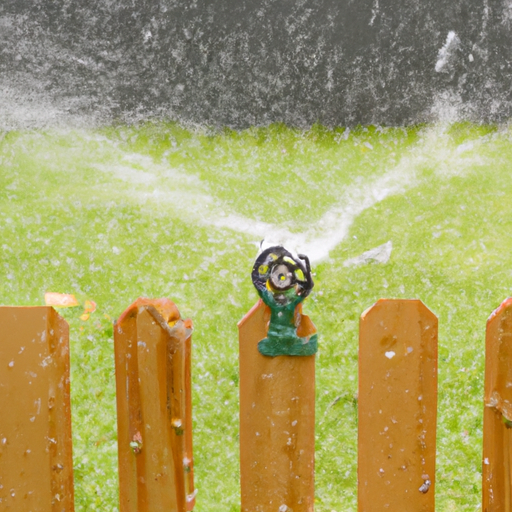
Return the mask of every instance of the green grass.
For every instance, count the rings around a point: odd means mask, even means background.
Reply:
[[[480,497],[485,319],[510,293],[512,278],[512,131],[507,128],[459,124],[443,127],[341,129],[332,131],[316,126],[305,132],[278,125],[239,132],[188,131],[176,125],[151,124],[86,131],[10,132],[0,140],[0,246],[0,304],[43,304],[45,291],[69,293],[98,302],[98,310],[84,323],[78,310],[61,310],[71,326],[73,432],[77,512],[117,510],[115,391],[111,321],[139,296],[170,297],[185,317],[193,317],[194,438],[198,512],[239,511],[237,322],[257,299],[249,277],[260,235],[250,221],[266,222],[298,233],[329,238],[349,204],[354,204],[345,235],[326,258],[314,263],[316,287],[304,307],[321,334],[317,366],[316,512],[356,510],[357,364],[358,317],[380,297],[419,298],[439,317],[439,395],[437,491],[437,511],[476,510]],[[346,267],[343,262],[391,239],[394,248],[389,263]],[[393,191],[358,208],[362,199],[378,192],[377,181]],[[335,212],[335,222],[322,226],[327,211]],[[235,228],[234,218],[247,220],[249,228]]]

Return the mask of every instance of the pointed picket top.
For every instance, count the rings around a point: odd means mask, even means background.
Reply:
[[[134,302],[119,318],[114,328],[116,370],[120,489],[120,512],[152,512],[156,510],[168,510],[172,512],[185,512],[193,509],[195,499],[193,476],[191,392],[191,340],[192,324],[190,320],[182,320],[175,303],[167,299],[149,299],[141,298]]]
[[[508,298],[491,314],[487,322],[484,397],[483,463],[482,468],[482,512],[511,512],[512,476],[512,298]]]
[[[0,510],[36,510],[73,512],[74,504],[70,395],[69,331],[67,323],[49,306],[36,307],[0,307],[0,431]]]
[[[405,510],[409,512],[434,511],[437,396],[437,340],[438,322],[434,314],[419,300],[404,300],[382,299],[362,314],[360,321],[359,354],[358,497],[358,512]]]

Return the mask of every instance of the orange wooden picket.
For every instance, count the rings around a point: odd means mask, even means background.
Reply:
[[[487,323],[486,338],[486,355],[484,401],[483,462],[482,469],[482,512],[511,512],[512,464],[512,299],[508,298],[490,316]]]
[[[437,348],[438,322],[434,314],[419,300],[387,300],[383,299],[363,313],[360,320],[359,360],[358,431],[358,512],[396,511],[425,512],[434,510],[437,396]]]
[[[190,320],[182,320],[177,308],[170,300],[164,299],[155,300],[139,299],[130,306],[116,322],[114,331],[117,399],[120,506],[120,512],[153,512],[157,511],[184,512],[193,508],[195,500],[193,476],[191,396],[190,377],[192,324]]]
[[[0,307],[0,510],[47,512],[72,512],[74,508],[70,400],[69,363],[69,340],[67,323],[50,307]]]
[[[314,507],[315,383],[315,356],[284,356],[270,357],[260,354],[257,348],[258,342],[266,337],[270,315],[270,309],[260,300],[239,323],[240,407],[240,442],[241,504],[242,512],[312,512]],[[298,333],[301,337],[313,334],[316,330],[307,316],[302,315]]]

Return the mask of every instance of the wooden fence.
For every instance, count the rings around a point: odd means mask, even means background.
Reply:
[[[437,396],[437,318],[420,301],[382,299],[361,315],[359,359],[358,512],[405,510],[409,512],[434,511]],[[192,445],[191,376],[191,321],[182,319],[176,306],[168,299],[138,299],[119,317],[114,329],[117,398],[120,505],[121,512],[192,511],[195,502]],[[58,512],[74,511],[70,405],[68,325],[51,307],[0,307],[0,510]],[[255,347],[266,333],[269,311],[260,300],[240,322],[240,424],[242,512],[312,512],[314,507],[314,398],[315,356],[262,356]],[[512,459],[512,299],[507,299],[490,317],[487,323],[482,474],[482,512],[511,512]],[[308,336],[316,330],[310,320],[298,311],[301,336]]]

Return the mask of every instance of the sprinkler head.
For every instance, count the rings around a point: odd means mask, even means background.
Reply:
[[[254,286],[261,291],[267,289],[277,295],[282,295],[284,292],[295,288],[297,295],[301,296],[305,298],[310,292],[313,287],[313,283],[308,258],[304,255],[300,255],[296,258],[282,246],[273,246],[263,251],[257,258],[254,264],[251,276]]]

